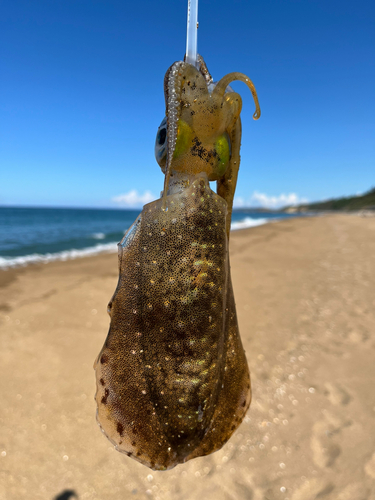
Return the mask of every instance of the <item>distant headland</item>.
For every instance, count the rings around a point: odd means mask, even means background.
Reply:
[[[294,206],[288,206],[280,209],[281,212],[288,213],[299,213],[315,211],[337,211],[342,212],[365,211],[373,211],[375,214],[375,186],[362,195],[337,198],[326,200],[321,202],[307,203]]]

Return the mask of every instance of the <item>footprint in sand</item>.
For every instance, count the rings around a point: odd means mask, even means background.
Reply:
[[[334,490],[335,486],[330,482],[322,478],[311,478],[313,479],[306,480],[303,485],[296,490],[292,495],[291,500],[313,500],[323,498]]]
[[[321,468],[330,467],[332,466],[341,452],[341,448],[338,443],[339,439],[338,435],[342,427],[343,428],[351,423],[337,417],[326,411],[324,420],[321,420],[315,423],[313,427],[313,433],[310,441],[310,445],[313,453],[313,460],[315,464]]]
[[[319,424],[313,428],[317,435],[313,435],[311,439],[310,444],[313,454],[313,460],[315,464],[321,468],[329,467],[333,465],[336,459],[341,453],[341,449],[339,445],[331,441],[329,436],[325,434],[326,432],[324,428]]]
[[[324,384],[325,390],[325,394],[330,402],[335,405],[346,405],[351,401],[351,397],[346,390],[342,388],[339,384],[333,384],[328,382]]]
[[[369,500],[369,490],[364,484],[360,483],[352,483],[345,487],[337,496],[337,500]]]

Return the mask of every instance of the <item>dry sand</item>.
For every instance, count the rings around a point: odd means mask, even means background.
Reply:
[[[1,330],[0,373],[1,404],[0,411],[0,498],[5,500],[69,498],[108,500],[113,499],[159,499],[334,500],[375,500],[375,317],[375,219],[352,216],[326,216],[283,221],[233,233],[231,240],[231,265],[241,334],[252,374],[253,401],[244,422],[224,448],[210,456],[196,459],[167,472],[154,472],[117,452],[100,432],[95,420],[93,362],[105,339],[109,322],[105,307],[117,283],[117,256],[107,255],[0,272],[0,326]]]

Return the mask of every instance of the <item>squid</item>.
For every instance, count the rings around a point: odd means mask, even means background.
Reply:
[[[157,132],[155,148],[156,159],[165,176],[163,193],[159,199],[144,206],[141,213],[118,245],[119,278],[117,287],[108,306],[110,321],[109,333],[95,363],[97,389],[96,393],[97,419],[102,431],[119,451],[154,470],[167,470],[196,457],[205,456],[221,448],[228,440],[244,418],[251,401],[250,374],[239,332],[231,278],[228,250],[232,209],[240,161],[241,117],[241,96],[228,87],[233,80],[243,81],[252,93],[255,103],[254,120],[259,118],[260,110],[255,87],[248,77],[240,73],[230,73],[215,84],[202,57],[198,56],[194,65],[185,60],[176,62],[167,70],[164,81],[166,115]],[[217,181],[217,193],[210,189],[210,181]]]

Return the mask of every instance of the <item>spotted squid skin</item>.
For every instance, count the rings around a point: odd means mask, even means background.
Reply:
[[[167,196],[168,211],[162,210],[163,199],[145,205],[141,214],[119,244],[119,282],[109,306],[111,321],[108,336],[95,364],[97,383],[96,399],[98,407],[97,419],[103,431],[117,449],[154,470],[166,470],[193,458],[209,454],[221,448],[241,422],[249,406],[251,397],[249,371],[239,334],[228,259],[227,216],[227,202],[211,190],[205,174],[197,174],[188,187],[179,193]]]

